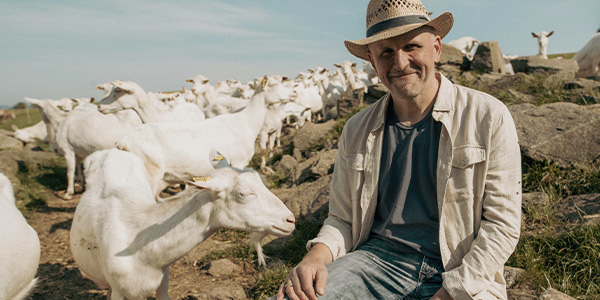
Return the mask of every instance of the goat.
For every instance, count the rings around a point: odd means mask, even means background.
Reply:
[[[8,110],[0,109],[0,124],[4,123],[6,120],[11,119],[16,119],[16,115],[12,111]]]
[[[467,58],[469,61],[473,60],[477,46],[481,43],[476,39],[474,38],[469,36],[465,36],[455,40],[449,41],[448,44],[449,45],[454,47],[461,51]]]
[[[46,128],[44,121],[39,121],[39,122],[31,126],[25,128],[19,129],[16,125],[12,125],[11,128],[14,132],[13,131],[13,136],[24,143],[28,143],[33,142],[36,138],[44,142],[48,142],[48,136]]]
[[[21,300],[26,298],[32,291],[37,281],[36,275],[40,258],[40,242],[36,231],[31,227],[18,209],[15,204],[14,192],[10,181],[4,174],[0,173],[0,229],[2,233],[0,237],[0,258],[0,299],[6,299]]]
[[[248,164],[254,154],[255,142],[264,122],[267,111],[266,105],[280,101],[285,97],[275,92],[282,84],[273,79],[264,77],[263,84],[257,86],[256,94],[249,101],[248,105],[242,110],[236,113],[221,115],[198,122],[180,123],[160,123],[144,124],[133,131],[117,143],[117,148],[135,153],[144,160],[157,201],[162,201],[159,195],[162,190],[172,184],[182,183],[178,180],[172,181],[164,175],[172,174],[176,178],[188,179],[195,174],[206,172],[211,167],[205,159],[198,158],[199,153],[201,157],[214,147],[218,148],[227,156],[234,167],[243,168]]]
[[[542,31],[538,34],[537,34],[533,32],[531,33],[534,38],[537,38],[538,42],[539,48],[538,56],[540,56],[545,59],[548,59],[547,55],[548,39],[554,32],[555,31],[551,31],[550,33],[543,31]]]
[[[295,218],[289,209],[272,193],[263,184],[258,173],[251,169],[237,169],[229,166],[225,159],[213,149],[206,159],[215,168],[200,179],[186,183],[200,190],[189,188],[178,194],[171,201],[164,203],[155,203],[143,161],[134,154],[114,149],[96,152],[85,160],[86,177],[90,182],[76,209],[70,233],[70,244],[74,259],[82,272],[103,288],[109,288],[108,300],[145,299],[155,291],[157,300],[169,299],[168,292],[169,266],[192,250],[219,229],[225,228],[250,231],[259,256],[259,264],[264,265],[264,257],[261,250],[260,239],[269,233],[280,236],[291,234],[295,227]]]
[[[578,62],[579,68],[576,77],[584,77],[596,75],[600,73],[600,32],[592,37],[585,45],[572,59]]]
[[[137,83],[129,81],[115,81],[111,90],[106,97],[103,98],[98,106],[98,110],[104,114],[113,113],[127,109],[131,109],[137,113],[144,124],[156,122],[191,122],[204,120],[204,114],[197,105],[185,102],[175,105],[167,110],[160,108],[161,102],[157,100],[153,100]]]
[[[66,161],[67,171],[67,190],[60,196],[65,199],[71,199],[74,193],[75,173],[75,169],[80,167],[81,161],[93,152],[114,147],[117,142],[135,128],[143,124],[136,113],[130,110],[126,110],[111,114],[104,114],[100,113],[95,105],[91,104],[85,104],[74,108],[58,126],[56,130],[56,147],[59,154],[63,155]],[[83,183],[83,177],[80,169],[78,173],[79,181]]]

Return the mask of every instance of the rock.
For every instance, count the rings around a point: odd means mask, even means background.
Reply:
[[[580,224],[589,225],[593,226],[594,225],[600,224],[600,194],[588,194],[584,195],[580,195],[570,196],[564,199],[560,203],[560,213],[569,225],[574,227]]]
[[[504,269],[504,276],[506,281],[507,287],[507,288],[511,288],[521,276],[525,273],[524,269],[507,266],[505,266]]]
[[[578,68],[577,62],[572,60],[558,59],[545,59],[539,56],[523,56],[511,60],[511,62],[514,72],[534,73],[538,72],[549,73],[565,72],[573,75],[571,78],[575,78],[575,73]]]
[[[275,195],[280,198],[296,217],[305,217],[309,222],[311,221],[320,222],[327,216],[328,208],[327,204],[329,200],[329,183],[330,185],[332,175],[330,174],[311,182],[306,182],[300,185],[287,188],[282,188],[271,190]]]
[[[506,73],[504,60],[500,46],[497,41],[487,41],[483,42],[479,45],[471,63],[471,67],[470,68],[476,71],[484,73],[494,72],[495,73],[505,74]]]
[[[549,197],[546,193],[540,192],[533,192],[531,193],[523,193],[522,198],[522,206],[525,208],[532,206],[541,205],[549,202]]]
[[[565,83],[563,87],[568,90],[583,89],[587,89],[591,91],[600,92],[600,82],[593,80],[581,78],[578,78],[573,81]]]
[[[308,157],[312,147],[318,146],[318,144],[323,142],[327,135],[332,132],[336,123],[333,119],[323,123],[315,123],[307,122],[303,128],[297,132],[295,136],[292,139],[292,146],[294,150],[298,149],[304,157]],[[297,160],[299,159],[295,157]]]
[[[551,288],[546,289],[540,296],[539,299],[542,300],[575,300],[575,298],[568,296],[568,295],[554,289],[550,287]]]
[[[218,259],[220,260],[211,261],[209,265],[208,274],[215,276],[224,276],[233,274],[241,272],[242,268],[229,260],[230,259]]]
[[[23,143],[20,141],[10,136],[2,134],[0,134],[0,151],[9,150],[22,150],[23,148]]]
[[[302,152],[301,153],[300,149],[294,149],[293,152],[293,158],[297,161],[302,161],[304,158]]]
[[[317,153],[312,157],[303,162],[298,164],[292,171],[287,183],[293,185],[298,185],[307,181],[313,181],[317,179],[333,172],[333,168],[337,154],[337,149],[333,149],[331,150],[327,150]]]
[[[588,163],[594,161],[600,152],[600,131],[596,129],[600,127],[600,113],[575,104],[562,102],[557,102],[527,109],[511,110],[518,134],[521,149],[530,157],[537,160],[551,160],[561,166],[566,166],[576,163]]]
[[[287,174],[298,164],[298,161],[293,157],[289,155],[283,155],[280,160],[275,163],[274,167],[275,171],[280,173]]]
[[[242,300],[249,299],[246,294],[242,285],[230,282],[212,282],[211,284],[204,285],[198,288],[198,289],[202,290],[199,294],[189,295],[183,299],[191,300]]]
[[[442,43],[442,50],[440,60],[438,64],[443,65],[449,64],[461,66],[462,65],[465,58],[465,55],[458,49],[450,45]]]
[[[378,83],[373,85],[369,86],[367,94],[365,94],[363,98],[363,102],[366,104],[371,104],[375,102],[388,93],[389,90],[382,84],[384,83]]]

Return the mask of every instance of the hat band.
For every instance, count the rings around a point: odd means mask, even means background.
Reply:
[[[430,20],[425,16],[419,15],[409,15],[407,16],[403,16],[390,19],[377,23],[368,28],[367,33],[367,38],[372,36],[382,31],[395,27],[403,26],[413,24],[421,23],[425,23]]]

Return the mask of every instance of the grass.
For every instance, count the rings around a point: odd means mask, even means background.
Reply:
[[[598,161],[585,165],[575,165],[564,168],[550,162],[543,162],[535,161],[523,155],[523,192],[544,192],[548,197],[542,201],[523,206],[524,221],[521,238],[515,251],[507,263],[508,265],[525,269],[525,275],[520,281],[525,284],[536,287],[540,291],[548,287],[552,287],[579,299],[600,299],[600,225],[590,226],[581,225],[569,230],[565,230],[565,225],[559,215],[559,204],[566,196],[583,194],[596,193],[600,191],[600,165]]]
[[[41,120],[41,115],[38,109],[15,109],[10,111],[15,112],[16,119],[7,119],[4,123],[0,124],[0,128],[5,130],[12,131],[11,126],[15,125],[19,128],[24,128],[33,125]]]

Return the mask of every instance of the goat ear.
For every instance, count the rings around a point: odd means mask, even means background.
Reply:
[[[203,177],[193,177],[192,181],[187,181],[186,183],[187,185],[196,187],[196,188],[201,190],[205,189],[210,188],[211,184],[210,182],[211,178],[202,176]]]
[[[555,31],[551,31],[547,36],[548,37],[550,37],[554,32]]]
[[[535,33],[533,32],[531,33],[534,38],[537,38],[539,36]]]
[[[209,153],[209,159],[212,166],[216,169],[226,167],[230,167],[230,165],[226,158],[216,149],[212,148]]]
[[[35,99],[34,98],[24,97],[24,100],[32,104],[37,104],[41,102],[41,100]]]

